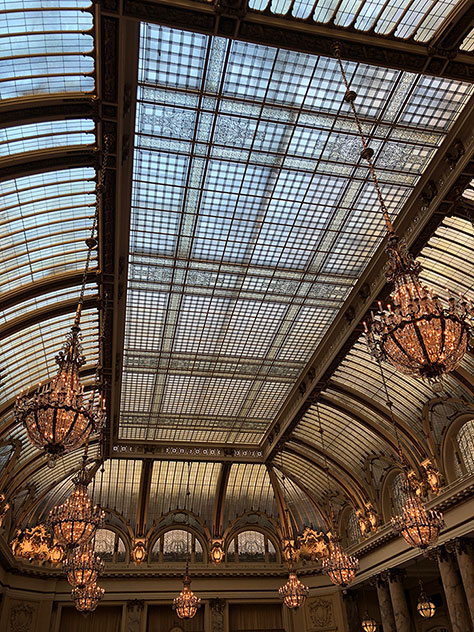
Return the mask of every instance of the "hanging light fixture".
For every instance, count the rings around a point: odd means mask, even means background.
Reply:
[[[99,602],[102,598],[105,592],[104,589],[96,584],[91,584],[82,589],[74,588],[71,592],[71,594],[77,610],[83,612],[91,612],[95,610]]]
[[[363,619],[361,625],[363,631],[366,632],[377,632],[377,622],[366,613],[366,614]]]
[[[336,525],[334,513],[332,505],[330,503],[330,533],[327,556],[322,562],[322,571],[327,574],[332,583],[344,587],[350,584],[354,579],[359,566],[359,561],[357,557],[347,555],[343,549]],[[316,402],[316,410],[321,440],[321,448],[324,460],[324,468],[328,491],[330,487],[329,471],[324,440],[324,434],[320,415],[318,402]]]
[[[103,425],[105,417],[105,406],[102,396],[97,394],[98,375],[89,398],[84,397],[84,388],[80,381],[79,371],[86,361],[82,351],[80,323],[86,284],[93,250],[98,245],[96,236],[100,203],[110,142],[107,136],[105,143],[104,157],[96,188],[96,208],[90,237],[85,241],[88,249],[79,300],[73,325],[62,350],[58,353],[55,360],[59,370],[51,382],[41,385],[35,393],[18,397],[15,406],[15,417],[25,428],[29,439],[34,446],[43,450],[48,456],[51,463],[64,453],[80,448],[87,440],[91,433],[99,431]]]
[[[200,605],[201,599],[195,596],[190,587],[191,582],[188,565],[188,560],[186,560],[186,564],[185,573],[183,579],[183,588],[179,595],[173,599],[173,608],[176,612],[177,616],[182,619],[190,619],[194,617]]]
[[[322,561],[322,569],[329,577],[332,583],[344,587],[348,586],[354,579],[359,566],[359,561],[356,557],[347,555],[343,549],[339,537],[332,537],[329,544],[329,553],[327,558]]]
[[[191,580],[189,573],[189,530],[186,533],[186,562],[185,571],[183,579],[183,588],[179,595],[174,598],[172,607],[176,612],[177,616],[182,619],[190,619],[194,617],[200,605],[201,599],[195,596],[190,588]],[[190,494],[190,489],[189,485],[190,481],[190,463],[188,460],[187,488],[185,502],[185,512],[188,520],[187,507],[188,509],[188,501]]]
[[[425,509],[420,498],[414,491],[407,477],[404,486],[406,499],[402,507],[401,514],[391,518],[392,527],[396,533],[401,535],[410,546],[419,548],[423,550],[435,544],[437,541],[441,530],[444,526],[444,521],[442,513],[437,511]]]
[[[104,567],[104,563],[99,556],[95,554],[91,542],[70,552],[63,564],[63,568],[66,572],[68,581],[74,588],[82,589],[91,584],[95,584]]]
[[[224,539],[219,537],[214,537],[211,541],[211,548],[210,553],[211,559],[213,563],[218,564],[222,562],[224,558]]]
[[[95,533],[96,529],[102,526],[105,515],[99,506],[93,506],[92,502],[87,493],[87,487],[90,482],[90,476],[85,467],[86,456],[84,456],[80,474],[73,480],[75,487],[69,498],[62,504],[53,508],[50,512],[48,520],[49,526],[56,541],[69,549],[88,543]]]
[[[436,607],[434,603],[428,599],[425,593],[422,581],[420,575],[418,575],[420,588],[420,594],[418,598],[417,607],[417,612],[424,618],[431,618],[435,615],[436,611]],[[416,559],[415,562],[418,571],[418,564]]]
[[[393,411],[393,403],[390,398],[381,360],[377,358],[387,406],[389,408],[391,421],[397,444],[398,459],[404,476],[403,487],[402,487],[405,499],[402,507],[401,514],[391,518],[391,525],[395,532],[403,537],[410,546],[424,549],[435,544],[444,525],[443,514],[438,511],[425,509],[420,497],[416,492],[415,486],[418,482],[410,471],[404,458],[399,435]]]
[[[364,323],[371,353],[376,357],[389,362],[399,371],[405,374],[434,381],[444,374],[453,371],[460,363],[466,351],[469,338],[473,330],[473,307],[465,301],[449,297],[445,308],[432,289],[423,286],[419,278],[421,267],[410,254],[404,241],[395,234],[381,191],[372,158],[374,152],[368,146],[354,102],[357,95],[350,89],[341,60],[340,44],[336,44],[334,50],[346,89],[345,100],[352,109],[363,148],[361,155],[367,162],[388,234],[386,278],[393,287],[391,295],[393,304],[384,309],[379,303],[380,309],[369,325]]]
[[[51,537],[47,529],[44,524],[40,524],[32,528],[19,529],[11,543],[12,552],[15,557],[25,559],[31,562],[39,562],[48,560],[50,556],[50,551]]]
[[[304,605],[304,603],[309,594],[309,590],[298,578],[294,570],[290,569],[288,581],[284,585],[279,588],[279,594],[285,605],[291,609],[296,609]]]

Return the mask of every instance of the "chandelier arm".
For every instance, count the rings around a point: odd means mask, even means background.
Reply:
[[[385,205],[379,182],[371,156],[371,152],[364,134],[359,116],[354,104],[356,94],[350,88],[342,62],[339,42],[335,42],[334,47],[334,52],[338,62],[343,80],[346,88],[346,93],[345,100],[350,104],[358,130],[363,148],[362,156],[367,162],[379,203],[381,211],[383,215],[387,230],[390,233],[395,232]]]

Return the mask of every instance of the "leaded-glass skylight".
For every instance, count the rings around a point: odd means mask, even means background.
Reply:
[[[360,157],[360,144],[348,105],[343,102],[344,89],[335,60],[144,24],[141,31],[123,381],[119,438],[123,440],[203,441],[254,444],[260,442],[296,380],[385,234],[372,185]],[[473,90],[469,84],[347,62],[351,86],[357,91],[364,128],[370,138],[385,199],[394,219]],[[436,107],[426,107],[428,94],[437,93]]]

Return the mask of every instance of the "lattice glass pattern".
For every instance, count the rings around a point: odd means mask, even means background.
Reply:
[[[70,92],[93,92],[95,85],[93,75],[94,67],[93,48],[94,50],[93,19],[90,0],[48,0],[0,0],[0,92],[3,99],[14,98],[30,95]]]
[[[39,122],[32,124],[7,127],[0,129],[0,157],[10,156],[18,153],[50,149],[62,146],[91,145],[95,142],[95,125],[91,119],[72,119],[71,120]]]
[[[465,51],[470,52],[474,51],[474,29],[472,29],[468,34],[461,44],[460,49]]]
[[[291,477],[285,476],[284,479],[281,472],[277,469],[275,469],[283,495],[293,518],[295,522],[299,533],[302,533],[307,526],[317,530],[324,530],[324,519],[312,500],[308,496],[294,481]],[[277,457],[278,462],[280,457]]]
[[[232,464],[227,485],[224,509],[224,529],[231,521],[245,513],[257,511],[263,512],[268,517],[278,518],[278,514],[273,489],[266,466],[262,464]]]
[[[259,443],[301,372],[385,234],[366,168],[360,164],[360,145],[335,60],[144,24],[141,28],[123,382],[119,439],[222,442],[251,445]],[[362,123],[372,140],[379,176],[393,218],[398,212],[472,91],[471,85],[347,62],[348,79],[360,95]],[[436,92],[437,109],[432,107],[431,92]]]
[[[315,22],[325,24],[330,22],[340,27],[347,27],[351,26],[360,31],[366,31],[373,30],[376,34],[389,35],[404,39],[413,38],[418,41],[429,41],[451,12],[462,0],[382,0],[293,0],[249,0],[249,8],[258,11],[270,10],[271,13],[289,18],[307,19],[310,15]]]
[[[474,420],[469,420],[462,426],[457,435],[457,440],[459,449],[467,474],[474,474]]]

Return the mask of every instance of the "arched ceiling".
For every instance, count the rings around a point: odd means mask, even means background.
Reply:
[[[85,243],[94,212],[97,154],[105,133],[115,133],[106,194],[112,201],[101,209],[100,246],[88,278],[82,328],[87,363],[81,372],[88,387],[99,364],[107,385],[109,414],[105,446],[109,457],[90,488],[95,501],[122,516],[130,528],[144,533],[169,513],[185,507],[188,459],[191,463],[191,510],[209,530],[224,529],[243,514],[259,511],[278,523],[282,495],[298,528],[323,526],[328,494],[357,506],[374,499],[367,473],[368,458],[394,455],[395,440],[378,369],[361,338],[348,348],[320,392],[318,409],[324,431],[324,450],[314,401],[281,432],[285,438],[268,448],[268,438],[285,403],[308,396],[299,382],[380,250],[383,232],[367,170],[360,165],[359,143],[331,50],[298,53],[268,46],[268,41],[244,42],[211,35],[206,27],[194,34],[191,16],[185,30],[153,24],[154,3],[143,2],[132,17],[132,2],[122,2],[123,18],[112,8],[77,0],[61,3],[12,1],[0,16],[0,110],[7,122],[0,135],[1,224],[5,238],[0,249],[0,348],[1,354],[0,439],[18,439],[23,445],[6,487],[13,496],[33,480],[34,491],[17,510],[21,519],[44,519],[52,506],[71,493],[71,472],[78,467],[80,453],[68,454],[52,471],[15,422],[12,409],[16,396],[53,377],[55,357],[72,322],[86,255]],[[305,29],[351,27],[340,34],[344,42],[364,36],[395,53],[403,40],[421,55],[453,34],[452,25],[463,24],[456,36],[457,68],[445,59],[436,76],[430,61],[414,71],[372,65],[347,46],[345,65],[375,157],[386,199],[394,221],[409,218],[413,190],[422,186],[469,118],[473,105],[469,3],[453,1],[395,11],[391,2],[339,3],[333,15],[318,1],[308,11]],[[440,214],[418,250],[423,280],[443,295],[445,285],[473,300],[472,225],[467,219]],[[433,395],[429,386],[385,369],[396,422],[407,457],[414,465],[428,455],[421,409]],[[302,25],[303,5],[251,3],[239,27],[245,30],[258,13]],[[474,359],[468,353],[459,371],[445,379],[448,395],[472,402]],[[113,318],[99,346],[99,298],[106,287],[113,296]],[[110,59],[115,28],[134,37],[121,37],[116,66]],[[190,1],[186,11],[216,16],[211,5]],[[88,451],[91,468],[101,454],[95,440]],[[132,26],[147,6],[150,22]],[[325,457],[329,465],[330,490],[325,475]]]

